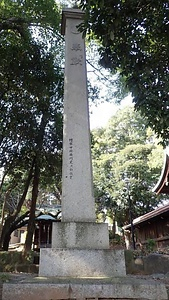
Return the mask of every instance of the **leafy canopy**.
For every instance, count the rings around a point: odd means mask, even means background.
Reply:
[[[139,110],[148,120],[149,126],[163,139],[163,143],[167,145],[169,141],[169,49],[169,3],[165,0],[142,0],[138,1],[134,0],[88,0],[84,1],[77,1],[86,13],[85,21],[81,29],[82,30],[98,40],[99,44],[100,62],[104,67],[111,69],[113,73],[118,72],[124,78],[127,88],[132,92],[133,100],[135,104],[135,108]]]
[[[160,176],[163,159],[163,151],[162,146],[157,145],[158,141],[150,128],[146,130],[146,120],[143,119],[139,112],[135,112],[133,107],[127,107],[118,111],[117,114],[110,119],[106,127],[98,129],[92,131],[92,152],[93,166],[94,188],[97,209],[98,213],[103,212],[107,209],[107,214],[112,217],[114,215],[119,225],[123,225],[129,222],[129,213],[128,192],[130,191],[132,202],[132,209],[133,219],[156,208],[162,199],[156,196],[152,191]],[[125,180],[127,176],[129,179],[129,191],[127,188]]]
[[[35,210],[39,187],[44,189],[55,182],[59,188],[61,173],[62,129],[63,95],[63,71],[62,67],[63,49],[63,40],[59,33],[60,31],[60,11],[54,0],[43,1],[19,0],[8,0],[0,2],[0,55],[1,59],[0,64],[0,168],[3,168],[3,176],[0,188],[1,198],[1,206],[3,200],[3,206],[1,222],[0,231],[0,248],[3,244],[3,249],[7,250],[9,242],[10,233],[14,230],[12,225],[16,220],[24,203],[26,196],[31,192],[31,213],[28,227],[29,237],[29,241],[32,234],[33,223]]]
[[[63,93],[63,72],[62,68],[63,48],[63,43],[59,33],[60,29],[60,12],[54,0],[47,1],[16,1],[8,0],[0,2],[0,55],[1,59],[0,66],[0,166],[4,171],[4,176],[9,176],[2,183],[1,189],[5,191],[14,189],[19,184],[24,190],[24,184],[33,160],[35,156],[38,157],[41,170],[41,182],[48,184],[56,180],[56,174],[59,173],[58,180],[60,184],[61,162],[62,136],[62,115]]]

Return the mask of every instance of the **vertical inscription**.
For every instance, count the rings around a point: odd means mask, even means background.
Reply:
[[[83,61],[83,55],[81,53],[82,51],[81,44],[77,43],[73,43],[71,48],[70,48],[72,52],[72,56],[70,65],[82,65]]]
[[[72,179],[73,177],[73,138],[69,138],[69,178]]]

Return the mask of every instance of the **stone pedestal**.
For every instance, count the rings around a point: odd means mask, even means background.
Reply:
[[[115,252],[109,249],[109,237],[107,224],[96,224],[95,207],[93,192],[90,134],[87,88],[85,46],[85,42],[77,28],[82,21],[83,16],[83,12],[77,9],[67,9],[63,11],[62,28],[62,33],[65,37],[66,46],[65,65],[64,98],[64,117],[63,140],[63,157],[62,180],[62,223],[53,223],[52,240],[52,249],[41,249],[39,273],[40,276],[73,277],[122,276],[126,275],[123,251]]]
[[[47,277],[53,276],[60,277],[77,277],[82,278],[87,277],[98,277],[105,278],[103,277],[121,276],[125,276],[125,270],[124,255],[123,251],[104,250],[88,249],[41,249],[41,257],[40,264],[39,275]]]
[[[108,233],[107,224],[98,223],[72,222],[60,222],[58,223],[53,223],[52,238],[52,246],[53,248],[74,249],[108,249],[109,247],[109,240]]]
[[[15,279],[13,282],[10,281],[3,284],[1,292],[1,300],[9,300],[13,299],[22,300],[70,300],[70,299],[77,300],[150,300],[168,300],[168,286],[158,280],[152,280],[148,278],[140,279],[141,278],[131,276],[123,278],[85,278],[81,279],[73,278],[49,278],[41,277],[37,278],[23,279],[23,275],[21,273],[21,280],[19,281]]]

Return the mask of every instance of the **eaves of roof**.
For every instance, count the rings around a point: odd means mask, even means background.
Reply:
[[[133,226],[136,227],[137,225],[141,225],[142,223],[147,222],[158,217],[162,217],[163,215],[167,213],[169,214],[169,204],[164,206],[163,206],[148,213],[137,218],[133,220]],[[125,226],[124,225],[123,229],[130,229],[131,225],[132,224],[129,224]]]
[[[164,194],[169,194],[169,153],[166,153],[169,152],[168,150],[167,150],[165,154],[164,162],[163,164],[163,168],[161,174],[161,175],[158,182],[154,188],[153,191],[154,192],[157,194],[163,193]]]

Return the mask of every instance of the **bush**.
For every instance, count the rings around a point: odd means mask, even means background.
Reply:
[[[24,269],[26,270],[34,261],[34,253],[35,252],[31,251],[25,256],[24,255],[22,252],[14,251],[3,251],[1,252],[0,253],[0,272],[12,272],[19,268],[17,267],[23,266],[28,267]]]
[[[147,242],[146,246],[146,250],[149,252],[153,252],[155,250],[156,246],[156,242],[152,239],[148,239]]]

